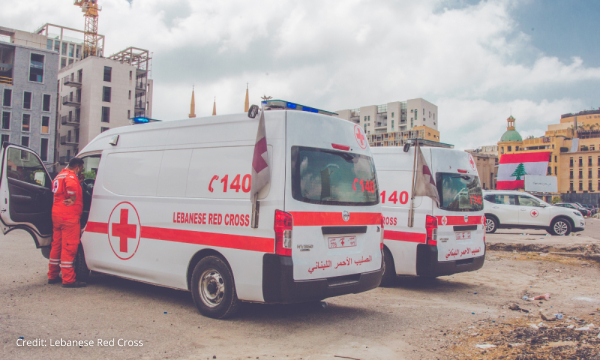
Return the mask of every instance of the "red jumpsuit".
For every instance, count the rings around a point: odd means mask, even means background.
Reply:
[[[57,175],[52,184],[54,196],[54,201],[52,210],[53,232],[53,237],[49,259],[49,266],[48,279],[56,279],[59,274],[62,269],[62,280],[63,284],[69,284],[75,282],[75,273],[73,267],[73,262],[77,252],[80,241],[80,219],[83,208],[82,189],[76,174],[71,170],[66,168]],[[66,206],[62,201],[73,196],[74,194],[76,198],[74,205]]]

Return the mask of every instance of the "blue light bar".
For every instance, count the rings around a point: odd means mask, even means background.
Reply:
[[[297,104],[292,103],[288,102],[287,102],[286,106],[291,109],[297,109]]]
[[[138,124],[149,123],[150,121],[150,119],[145,117],[135,117],[134,119],[133,117],[133,122]]]
[[[316,109],[311,108],[307,107],[303,107],[302,110],[305,111],[309,112],[318,113],[318,110]]]

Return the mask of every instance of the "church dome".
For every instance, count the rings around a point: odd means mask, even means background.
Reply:
[[[500,142],[513,141],[522,141],[522,138],[520,134],[515,130],[507,130],[502,136]]]

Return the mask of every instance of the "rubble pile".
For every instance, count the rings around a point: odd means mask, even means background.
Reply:
[[[455,345],[448,348],[451,354],[461,354],[459,358],[506,359],[517,359],[521,360],[540,359],[577,359],[600,360],[600,309],[597,314],[593,314],[587,319],[565,316],[563,320],[554,319],[549,325],[545,321],[539,322],[539,317],[532,317],[510,320],[504,322],[488,321],[482,322],[465,332],[457,331],[459,340]],[[593,324],[594,320],[597,325]]]

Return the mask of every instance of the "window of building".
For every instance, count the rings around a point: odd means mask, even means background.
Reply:
[[[22,136],[21,141],[21,145],[24,146],[28,147],[29,145],[29,137],[27,136]]]
[[[26,109],[31,109],[32,103],[32,93],[30,92],[25,91],[23,97],[23,108]]]
[[[42,161],[48,161],[48,144],[49,142],[47,138],[42,138],[41,141],[40,153],[40,157]]]
[[[583,183],[581,182],[579,182],[579,190],[582,191],[583,191]]]
[[[76,51],[75,56],[77,59],[81,58],[81,52],[82,48],[81,45],[77,45],[76,47]]]
[[[391,115],[392,118],[394,118],[394,112],[392,112]]]
[[[52,39],[48,39],[47,42],[47,50],[52,50],[53,42],[53,40]]]
[[[549,161],[551,164],[552,160],[552,156],[550,156]]]
[[[574,189],[573,182],[570,182],[570,191],[574,191]]]
[[[574,163],[572,156],[570,159],[570,167],[573,167]],[[600,164],[600,156],[599,158],[599,166]]]
[[[579,167],[583,167],[583,161],[582,157],[579,157]]]
[[[132,72],[131,70],[129,76],[130,80],[132,80]]]
[[[22,117],[22,131],[30,132],[30,125],[31,115],[29,114],[23,114]]]
[[[588,174],[588,178],[591,179],[592,177],[592,171],[593,170],[589,169]]]
[[[51,107],[51,95],[49,94],[44,94],[43,96],[42,111],[49,112]]]
[[[67,162],[70,161],[71,157],[71,151],[69,150],[67,150],[67,154],[66,158]]]
[[[2,144],[6,142],[10,142],[10,135],[6,134],[2,134],[1,136],[1,140],[0,144]]]
[[[557,171],[557,167],[554,167],[554,171],[555,175],[558,175]]]
[[[592,156],[589,156],[588,159],[588,166],[592,166]]]
[[[391,128],[393,131],[394,127],[394,120],[392,120],[391,123]]]
[[[519,146],[515,146],[515,151],[519,151]]]
[[[2,118],[1,129],[7,130],[10,129],[10,124],[11,114],[12,113],[4,111],[6,112],[2,112]]]
[[[110,122],[110,107],[102,107],[102,116],[101,121],[106,123]],[[366,125],[365,128],[366,130]]]
[[[582,179],[583,178],[582,174],[582,170],[579,170],[579,177],[577,178]]]
[[[112,68],[110,67],[105,66],[104,69],[104,81],[107,82],[111,82],[112,72]]]
[[[49,127],[50,117],[48,116],[42,116],[41,129],[41,133],[46,134],[50,133],[49,132]]]
[[[423,117],[425,114],[425,109],[421,109],[423,110]]]
[[[30,64],[29,81],[37,82],[41,83],[43,82],[44,68],[44,55],[36,54],[32,53],[30,57]]]
[[[130,119],[131,117],[131,110],[127,110],[127,118]]]
[[[556,164],[557,160],[557,156],[554,156],[554,161]]]
[[[129,92],[128,99],[131,100],[131,95],[132,93],[130,89]]]
[[[101,133],[106,131],[110,129],[109,127],[101,127]]]
[[[68,44],[63,42],[62,45],[62,50],[61,54],[66,56],[67,54],[67,48]]]
[[[570,173],[570,179],[573,179],[573,171],[571,168]]]
[[[69,44],[68,56],[70,57],[74,57],[74,44]]]
[[[548,167],[547,170],[547,175],[551,175],[552,174],[551,171],[551,167]]]
[[[595,145],[590,145],[589,147],[590,151],[595,151]]]
[[[504,154],[504,147],[501,147],[501,154]]]
[[[105,102],[111,102],[111,87],[106,87],[105,85],[103,88],[103,92],[102,101]]]
[[[510,152],[512,151],[512,146],[507,146],[507,151]]]
[[[593,181],[589,181],[588,185],[588,189],[589,191],[593,191],[592,182]]]
[[[3,92],[3,106],[6,107],[11,107],[12,101],[12,89],[9,89],[5,88]],[[600,156],[599,158],[599,163],[600,161]]]
[[[61,69],[67,66],[67,58],[63,57],[61,59],[61,65],[60,67]]]
[[[367,133],[367,126],[365,123],[364,128],[364,132]]]

